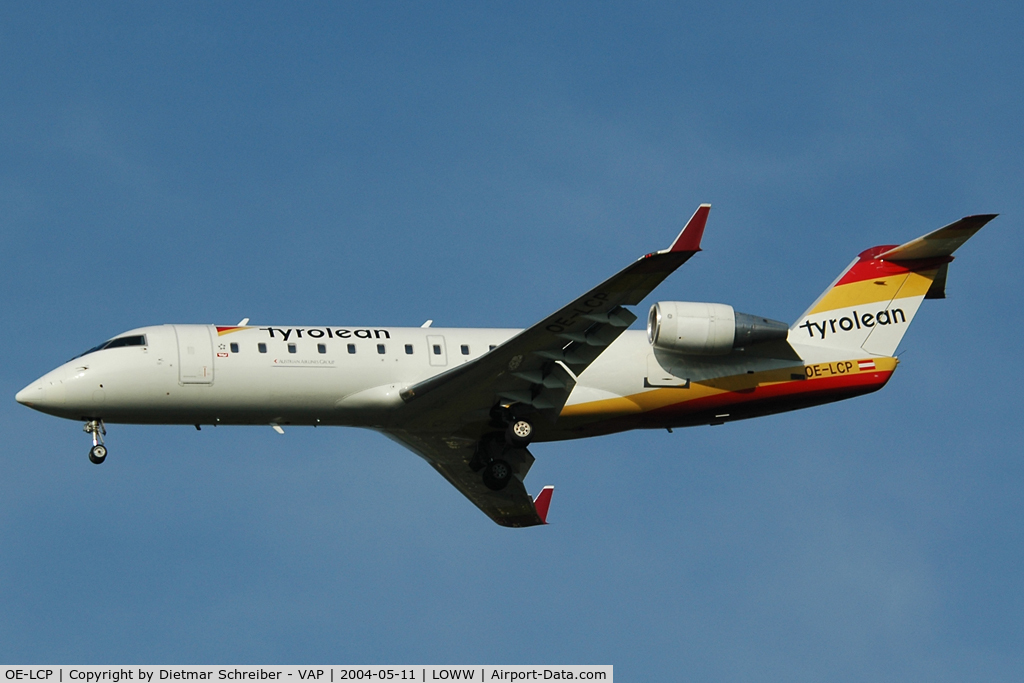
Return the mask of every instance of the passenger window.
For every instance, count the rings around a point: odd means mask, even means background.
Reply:
[[[377,346],[377,350],[378,354],[385,354],[385,345],[383,344],[378,344]]]
[[[406,344],[405,347],[405,353],[411,356],[414,352],[413,347],[414,346],[410,344]]]
[[[297,350],[296,344],[288,344],[288,351],[290,354],[294,354],[298,351]]]
[[[461,345],[461,351],[462,355],[469,355],[470,351],[469,346],[467,345]]]
[[[258,349],[259,353],[267,353],[267,347],[265,343],[258,343]]]
[[[317,347],[318,353],[322,354],[326,354],[327,348],[326,350],[326,345],[321,343],[317,345]]]
[[[442,346],[434,344],[436,345],[433,345],[433,351],[434,355],[441,355],[441,347]]]
[[[349,354],[355,354],[356,352],[356,345],[351,343],[350,342],[347,346],[347,350]]]
[[[236,343],[231,343],[230,346],[230,351],[233,353],[238,353],[239,351],[239,345]]]

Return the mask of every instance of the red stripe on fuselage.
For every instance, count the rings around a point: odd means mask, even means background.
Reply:
[[[819,405],[873,392],[883,387],[892,375],[892,371],[858,372],[850,375],[791,381],[755,387],[740,391],[731,391],[696,399],[684,400],[649,411],[588,422],[581,416],[560,420],[562,428],[540,435],[539,442],[608,434],[637,429],[696,426],[767,415]],[[687,390],[679,389],[679,396],[685,398]],[[727,413],[725,418],[716,417]]]
[[[771,407],[757,404],[770,404],[775,401],[805,397],[811,399],[821,398],[822,403],[871,392],[880,389],[891,377],[892,371],[862,372],[849,375],[799,380],[755,387],[741,392],[728,392],[681,402],[650,411],[647,415],[660,417],[689,415],[712,412],[722,412],[727,408],[738,409],[743,413],[748,408]]]

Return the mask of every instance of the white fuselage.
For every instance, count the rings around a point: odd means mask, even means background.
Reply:
[[[402,416],[401,390],[484,355],[520,332],[514,329],[306,327],[221,327],[210,325],[160,325],[129,330],[117,338],[144,336],[145,344],[92,351],[67,362],[19,392],[17,400],[49,414],[76,420],[103,420],[108,423],[223,425],[321,425],[356,426],[387,430]],[[541,427],[537,440],[565,439],[645,427],[682,426],[744,418],[789,409],[786,400],[824,383],[787,381],[803,377],[804,361],[732,355],[705,358],[668,356],[653,350],[644,331],[626,330],[579,377],[556,425]],[[798,401],[793,408],[877,389],[888,379],[889,372],[852,385],[844,380],[816,398]],[[781,380],[791,387],[784,398],[772,393],[771,387]],[[833,354],[817,348],[815,362],[828,362]],[[743,404],[738,410],[722,411],[725,402]],[[728,387],[715,386],[720,378],[732,378]]]
[[[48,373],[20,393],[17,399],[52,414],[73,419],[101,418],[108,422],[182,424],[312,424],[386,427],[389,413],[401,404],[399,390],[481,356],[519,332],[513,329],[281,327],[221,328],[205,325],[163,325],[133,329],[120,336],[145,335],[146,345],[104,349],[75,358]],[[633,331],[624,333],[581,378],[573,396],[623,395],[643,388],[645,353],[642,348],[629,352],[628,347],[648,347],[644,332]],[[586,377],[602,378],[593,386],[586,385]]]

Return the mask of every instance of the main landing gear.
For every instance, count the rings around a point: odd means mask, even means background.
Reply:
[[[107,449],[103,442],[103,437],[106,433],[104,424],[102,420],[91,420],[85,424],[83,430],[87,433],[92,434],[93,441],[93,445],[89,452],[89,460],[94,464],[98,465],[103,463],[107,455]]]
[[[519,418],[514,418],[509,424],[506,431],[506,439],[509,445],[518,448],[524,448],[528,446],[533,436],[533,426],[529,421]]]
[[[501,458],[492,460],[484,466],[482,476],[484,484],[490,489],[496,491],[504,489],[508,484],[512,477],[513,472],[510,463]]]
[[[500,432],[491,434],[482,441],[476,455],[470,465],[474,471],[479,471],[485,486],[494,491],[499,491],[505,488],[527,458],[532,459],[524,450],[530,443],[534,435],[534,429],[531,421],[515,415],[511,415],[502,420],[506,425],[503,440]]]

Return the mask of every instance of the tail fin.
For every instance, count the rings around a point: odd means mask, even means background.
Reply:
[[[967,216],[940,229],[899,246],[879,246],[862,252],[790,329],[790,341],[797,344],[866,351],[869,355],[892,356],[924,298],[944,298],[946,272],[954,251],[998,214]]]

